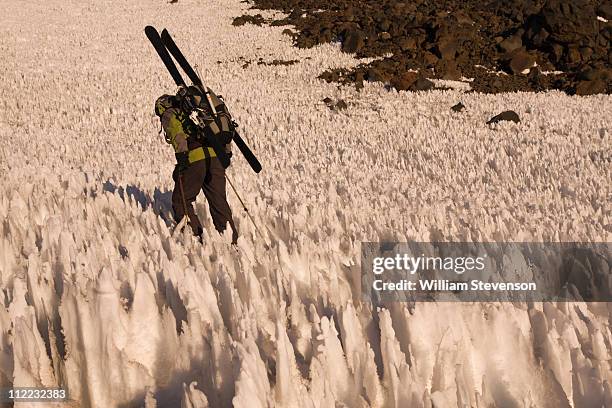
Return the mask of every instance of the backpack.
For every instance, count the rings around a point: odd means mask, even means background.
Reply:
[[[197,88],[192,86],[185,88],[180,88],[176,95],[163,95],[156,100],[155,107],[155,113],[160,118],[167,109],[174,108],[180,113],[177,116],[186,132],[191,136],[198,138],[202,136],[198,130],[199,128],[203,130],[205,136],[218,138],[223,145],[230,143],[233,137],[235,125],[231,117],[231,115],[221,96],[217,96],[212,90],[208,89],[211,100],[216,112],[216,118],[213,117],[210,107],[204,96]],[[191,118],[191,113],[197,110],[198,120],[203,125],[198,127]]]
[[[193,124],[199,123],[206,137],[216,137],[224,145],[231,142],[233,135],[235,126],[228,109],[221,97],[217,96],[209,87],[208,90],[211,102],[215,110],[216,118],[212,113],[208,102],[198,88],[192,86],[179,89],[176,99],[181,107],[181,111],[187,113],[191,120],[189,121]],[[196,111],[196,117],[191,113]]]

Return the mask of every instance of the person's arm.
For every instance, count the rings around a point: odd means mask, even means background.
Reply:
[[[184,130],[181,122],[178,118],[175,109],[168,109],[163,114],[161,118],[161,123],[166,135],[166,139],[173,147],[175,151],[175,155],[180,172],[184,171],[187,167],[189,163],[188,152],[187,135]]]
[[[163,114],[161,118],[161,123],[166,135],[166,140],[173,146],[176,153],[188,152],[187,136],[180,121],[177,116],[177,112],[173,109],[167,109]]]

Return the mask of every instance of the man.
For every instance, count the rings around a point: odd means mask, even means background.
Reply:
[[[167,142],[173,146],[177,163],[173,173],[175,184],[172,197],[172,203],[175,219],[177,223],[187,214],[190,226],[194,234],[203,243],[203,229],[192,205],[201,189],[207,200],[215,229],[220,233],[224,232],[228,222],[232,229],[232,244],[236,244],[238,233],[232,217],[232,213],[226,198],[226,189],[225,170],[218,158],[213,148],[208,145],[204,136],[206,132],[210,133],[210,129],[200,129],[189,117],[192,108],[201,106],[203,96],[195,87],[181,88],[177,95],[164,95],[157,99],[155,106],[155,112],[160,118]],[[226,135],[232,129],[225,127],[224,132],[219,132],[219,127],[212,121],[211,126],[217,131],[210,137],[219,137],[226,150],[227,154],[231,157],[229,146],[232,137]],[[224,106],[217,96],[212,94],[214,105]],[[220,113],[225,114],[226,110]]]

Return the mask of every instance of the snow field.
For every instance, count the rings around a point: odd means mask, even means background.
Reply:
[[[559,93],[483,95],[456,90],[424,93],[391,93],[374,84],[359,92],[315,79],[323,69],[357,64],[332,44],[304,51],[293,48],[282,27],[231,26],[233,17],[243,14],[248,5],[236,1],[122,2],[110,0],[93,4],[51,0],[42,7],[9,0],[1,26],[0,151],[0,386],[66,386],[76,407],[174,406],[299,407],[595,406],[612,406],[610,304],[391,304],[378,310],[360,301],[359,242],[383,240],[611,241],[610,95],[576,98]],[[152,104],[158,95],[175,91],[171,79],[142,32],[146,24],[168,28],[190,61],[198,64],[209,86],[224,96],[245,138],[265,168],[256,176],[238,153],[229,173],[266,238],[267,250],[230,189],[228,193],[241,234],[238,254],[228,245],[229,238],[210,233],[203,248],[186,236],[171,236],[169,217],[173,154],[160,135]],[[485,126],[488,118],[508,108],[517,111],[522,122]],[[326,97],[346,100],[349,109],[334,113],[321,102]],[[196,205],[208,231],[214,231],[202,196]],[[260,57],[266,61],[300,59],[292,66],[256,65]],[[467,107],[461,114],[449,110],[459,100]]]

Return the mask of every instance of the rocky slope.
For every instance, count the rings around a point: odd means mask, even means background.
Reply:
[[[420,77],[412,72],[416,70],[423,76],[447,79],[474,78],[473,89],[484,92],[527,91],[558,89],[571,94],[587,95],[612,92],[612,7],[608,1],[581,0],[509,0],[467,1],[445,0],[441,1],[357,0],[252,0],[255,9],[279,9],[289,15],[269,22],[274,25],[290,24],[296,26],[295,44],[300,47],[310,47],[316,44],[339,41],[344,51],[360,57],[380,57],[377,61],[363,64],[352,70],[331,70],[322,74],[322,78],[332,81],[355,82],[359,87],[364,80],[384,82],[399,90],[420,90],[428,87],[415,81]],[[261,17],[250,22],[263,24]]]

